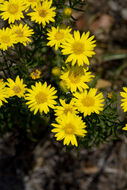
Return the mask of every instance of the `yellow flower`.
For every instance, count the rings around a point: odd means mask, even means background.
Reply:
[[[9,82],[6,83],[9,88],[8,89],[8,94],[11,96],[18,96],[19,98],[24,97],[24,94],[27,89],[26,90],[26,86],[27,85],[23,84],[23,79],[20,79],[19,76],[17,76],[15,81],[13,81],[13,80],[9,78],[9,79],[6,80]]]
[[[112,99],[112,93],[110,91],[108,94],[108,98],[111,99]]]
[[[66,63],[68,62],[72,62],[72,66],[73,65],[77,63],[80,67],[80,65],[83,66],[85,62],[85,64],[89,65],[89,62],[88,57],[93,57],[91,56],[95,54],[94,49],[96,40],[92,41],[94,37],[95,36],[91,36],[89,39],[90,31],[85,34],[84,32],[80,38],[80,32],[78,31],[74,31],[74,38],[72,35],[60,46],[63,48],[62,51],[63,55],[69,55],[67,59],[66,58]]]
[[[12,33],[11,29],[9,28],[5,28],[7,29],[4,28],[2,29],[0,29],[0,49],[4,51],[7,50],[8,47],[13,47],[13,46],[15,42],[15,37]]]
[[[71,143],[73,145],[78,146],[78,145],[77,141],[76,136],[84,137],[87,132],[85,129],[86,127],[85,122],[82,121],[81,117],[73,115],[74,114],[69,113],[66,115],[64,115],[60,118],[62,119],[56,118],[57,124],[53,123],[52,122],[52,127],[53,125],[54,129],[52,129],[52,132],[57,134],[55,134],[56,140],[58,140],[59,141],[64,139],[64,140],[63,144],[65,145],[69,145]]]
[[[7,92],[7,88],[5,87],[5,83],[2,81],[0,81],[0,108],[3,104],[3,102],[6,102],[7,103],[6,97],[7,99],[9,96]]]
[[[123,87],[123,90],[126,92],[120,92],[120,95],[124,98],[121,99],[122,103],[121,106],[125,113],[127,110],[127,87]]]
[[[78,111],[84,114],[84,117],[88,115],[91,115],[93,113],[99,114],[99,112],[103,110],[104,102],[103,95],[102,93],[96,94],[97,93],[97,89],[93,88],[91,88],[88,93],[86,89],[83,93],[75,93],[74,96],[76,97],[75,102],[75,106],[77,107]]]
[[[39,111],[40,113],[44,112],[46,115],[49,111],[49,107],[54,109],[55,107],[56,101],[53,99],[55,99],[58,97],[55,95],[57,91],[56,91],[54,87],[51,87],[51,85],[47,86],[47,85],[46,81],[43,85],[41,82],[36,82],[34,87],[32,84],[32,89],[28,89],[28,94],[27,92],[26,97],[25,99],[27,100],[26,104],[29,105],[30,111],[34,111],[34,115],[35,114]]]
[[[53,75],[58,76],[59,76],[61,71],[60,71],[59,67],[53,67],[51,72],[52,72]]]
[[[64,14],[68,17],[70,17],[72,14],[72,9],[70,7],[66,7],[64,10]]]
[[[56,8],[54,7],[51,8],[52,2],[51,0],[50,1],[46,0],[41,3],[43,4],[39,3],[34,9],[33,7],[34,12],[28,13],[29,16],[31,16],[31,21],[36,21],[34,22],[41,24],[41,22],[44,28],[47,22],[49,24],[50,20],[52,22],[55,22],[54,18],[56,14],[54,11]]]
[[[78,90],[81,91],[84,89],[87,89],[88,87],[88,85],[86,83],[91,81],[94,76],[89,71],[83,67],[81,66],[76,66],[78,65],[74,66],[68,67],[68,69],[64,71],[63,72],[61,76],[60,77],[65,83],[67,87],[67,88],[71,90],[71,92],[74,92]]]
[[[55,110],[53,111],[55,111],[55,115],[61,119],[62,116],[63,118],[63,115],[67,115],[69,113],[76,114],[77,113],[76,108],[74,104],[73,100],[73,98],[69,104],[68,102],[68,104],[64,102],[66,101],[61,99],[59,100],[61,104],[61,106],[56,106]]]
[[[27,43],[32,41],[31,40],[29,37],[32,37],[30,36],[34,33],[33,30],[28,27],[27,24],[24,25],[20,23],[19,25],[13,25],[11,26],[12,32],[15,36],[15,39],[16,43],[20,43],[19,42],[23,44],[25,47]]]
[[[37,68],[35,71],[30,74],[30,75],[33,80],[41,78],[40,77],[41,73]]]
[[[49,42],[46,44],[51,47],[55,46],[55,50],[59,50],[58,49],[61,45],[61,43],[65,42],[65,41],[70,35],[71,29],[68,27],[64,29],[65,28],[59,28],[57,25],[57,28],[53,27],[52,26],[51,31],[50,29],[48,33],[47,33]]]
[[[126,131],[127,131],[127,125],[126,123],[125,127],[121,128]]]
[[[25,9],[25,4],[23,0],[10,0],[8,1],[4,1],[2,5],[0,7],[0,11],[2,11],[2,13],[0,13],[1,17],[3,20],[7,20],[7,18],[9,23],[14,23],[16,19],[17,20],[21,20],[19,19],[24,18],[22,10],[23,12]]]

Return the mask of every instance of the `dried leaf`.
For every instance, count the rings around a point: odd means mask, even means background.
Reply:
[[[99,79],[97,82],[96,88],[100,88],[111,87],[112,84],[110,84],[112,83],[108,81],[103,79]]]

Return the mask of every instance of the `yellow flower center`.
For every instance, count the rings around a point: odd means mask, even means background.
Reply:
[[[72,114],[72,108],[70,107],[66,108],[65,108],[63,112],[64,112],[64,113],[66,116],[68,112],[71,112]]]
[[[19,8],[17,4],[11,3],[13,4],[10,4],[8,8],[8,12],[11,14],[16,14],[18,12],[18,8]]]
[[[75,132],[75,126],[73,124],[69,123],[64,126],[64,130],[66,134],[74,134]]]
[[[84,44],[80,42],[74,42],[73,46],[72,44],[72,49],[74,53],[74,54],[78,55],[83,53],[84,51]]]
[[[76,67],[78,66],[74,67],[69,71],[68,79],[69,78],[71,82],[72,83],[76,84],[77,82],[77,84],[81,82],[80,81],[83,74],[84,76],[84,71],[82,67]]]
[[[21,92],[21,88],[19,86],[15,86],[14,85],[13,90],[15,93],[20,93]]]
[[[72,74],[68,74],[70,75],[68,76],[72,84],[73,83],[76,84],[74,83],[79,83],[80,81],[80,75],[77,75],[73,73],[70,73]]]
[[[95,100],[91,97],[88,96],[82,100],[82,104],[87,107],[89,107],[94,106]]]
[[[56,40],[59,41],[63,39],[64,37],[64,33],[59,31],[58,31],[55,36]]]
[[[38,104],[42,104],[46,102],[47,100],[47,94],[43,92],[39,92],[35,97],[36,100]]]
[[[24,35],[23,36],[23,31],[22,31],[19,29],[15,31],[16,35],[19,37],[23,37]]]
[[[9,43],[10,41],[10,37],[7,35],[2,35],[1,38],[2,43]]]
[[[42,9],[43,10],[39,10],[39,16],[44,18],[45,17],[47,16],[47,11]]]

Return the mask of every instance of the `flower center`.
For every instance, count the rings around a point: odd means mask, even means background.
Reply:
[[[1,36],[1,41],[4,43],[9,43],[10,41],[10,37],[8,35],[5,35]]]
[[[74,53],[74,54],[78,55],[83,53],[84,51],[84,44],[80,42],[74,42],[73,46],[72,44],[72,49]]]
[[[47,11],[45,10],[40,10],[39,12],[39,16],[44,18],[45,17],[47,16]]]
[[[71,73],[70,75],[69,73],[69,78],[72,84],[73,83],[79,83],[80,81],[80,75],[76,75],[75,73]]]
[[[14,86],[13,91],[16,93],[20,93],[21,92],[21,88],[18,86]]]
[[[55,36],[56,40],[60,41],[61,40],[64,38],[64,34],[65,33],[61,32],[58,31]]]
[[[36,100],[38,104],[42,104],[46,102],[47,100],[47,94],[42,92],[39,92],[35,97]]]
[[[18,37],[23,37],[24,36],[22,31],[19,29],[20,30],[16,30],[15,32]]]
[[[72,108],[70,107],[66,108],[65,108],[63,112],[64,112],[64,113],[66,116],[68,112],[71,112],[72,114]]]
[[[95,100],[91,97],[87,97],[82,100],[82,104],[86,107],[89,107],[94,106]]]
[[[64,126],[64,130],[66,134],[74,134],[75,132],[75,126],[70,123],[69,123]]]
[[[11,14],[16,14],[18,12],[18,8],[19,8],[17,4],[11,3],[13,4],[10,4],[8,8],[8,12]]]

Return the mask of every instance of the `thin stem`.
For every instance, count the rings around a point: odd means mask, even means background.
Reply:
[[[111,101],[104,109],[103,111],[104,111],[111,105]]]
[[[79,20],[77,19],[72,16],[70,17],[75,21]]]
[[[21,20],[25,23],[23,24],[27,24],[30,28],[34,28],[23,19]]]
[[[72,3],[71,0],[69,0],[70,8],[72,7]]]
[[[72,7],[74,8],[71,8],[77,11],[84,12],[86,11],[84,10],[80,9]]]

